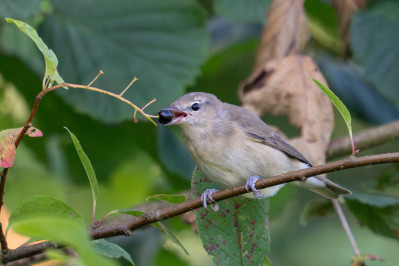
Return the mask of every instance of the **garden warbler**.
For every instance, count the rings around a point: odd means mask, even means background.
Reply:
[[[247,191],[252,191],[255,197],[270,197],[276,194],[285,184],[281,184],[261,190],[255,189],[255,184],[258,179],[265,178],[311,167],[309,161],[291,145],[269,127],[255,114],[245,108],[221,102],[215,95],[201,92],[193,92],[183,96],[166,108],[159,111],[159,122],[168,126],[176,124],[180,126],[182,130],[183,139],[188,150],[199,168],[209,180],[217,184],[222,188],[225,188],[245,183]],[[317,176],[308,178],[304,181],[297,181],[293,183],[331,199],[337,198],[341,195],[352,193],[324,177]],[[201,196],[204,207],[207,207],[207,197],[213,202],[212,195],[217,189],[207,189]]]

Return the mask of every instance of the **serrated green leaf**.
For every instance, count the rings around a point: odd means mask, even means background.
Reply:
[[[300,222],[302,225],[306,225],[309,220],[316,216],[326,216],[334,212],[333,205],[332,207],[331,201],[322,199],[317,199],[306,204],[300,216]]]
[[[186,196],[184,195],[172,195],[161,194],[157,195],[154,195],[146,198],[146,201],[153,200],[160,200],[166,202],[170,204],[178,204],[182,203],[186,201]]]
[[[133,265],[135,265],[129,253],[128,253],[122,248],[118,245],[110,242],[104,239],[98,239],[91,242],[94,244],[94,247],[97,251],[100,254],[107,257],[116,259],[123,258],[125,259]]]
[[[76,150],[88,177],[90,183],[93,199],[93,213],[95,213],[97,199],[99,192],[99,188],[98,183],[94,169],[90,161],[90,160],[83,150],[82,146],[81,146],[79,141],[75,135],[67,128],[65,127],[66,131],[67,130],[71,137],[74,144]]]
[[[374,194],[352,190],[352,194],[345,197],[346,200],[357,201],[361,203],[381,208],[392,206],[399,205],[399,198],[387,195],[381,194]]]
[[[345,198],[345,199],[350,209],[361,224],[368,227],[372,231],[378,234],[399,240],[399,199],[391,196],[356,192],[355,190],[351,196]]]
[[[32,39],[44,57],[45,63],[45,75],[43,81],[43,90],[48,89],[46,88],[51,87],[54,81],[59,84],[64,83],[64,81],[59,74],[57,68],[58,64],[58,60],[54,52],[50,49],[47,46],[39,36],[35,29],[26,23],[21,21],[9,18],[5,18],[8,23],[13,23],[24,33]],[[48,84],[45,83],[49,80]]]
[[[351,21],[351,38],[350,43],[354,58],[364,69],[365,77],[372,82],[377,91],[384,95],[386,99],[397,105],[399,104],[399,92],[398,88],[399,80],[399,46],[397,45],[399,41],[399,3],[396,1],[377,1],[364,10],[355,13]]]
[[[12,212],[9,219],[9,227],[16,223],[20,221],[42,216],[48,216],[61,218],[67,220],[72,220],[82,224],[84,224],[84,221],[80,214],[70,206],[63,202],[59,200],[49,196],[43,195],[36,195],[23,200],[18,204]]]
[[[220,210],[216,212],[202,208],[194,210],[196,216],[199,233],[204,247],[208,254],[213,256],[214,263],[217,265],[260,265],[264,262],[269,250],[269,234],[268,221],[269,199],[251,199],[244,197],[236,197],[219,202]],[[215,188],[216,185],[208,182],[200,171],[195,170],[192,181],[192,193],[193,197],[199,197],[206,189]]]
[[[352,144],[353,148],[354,146],[352,134],[351,117],[351,116],[349,111],[340,99],[326,86],[317,80],[313,78],[311,78],[322,91],[330,100],[340,113],[344,120],[347,126]]]
[[[172,172],[178,174],[183,177],[189,179],[195,167],[195,163],[180,138],[174,134],[169,128],[161,126],[162,127],[157,127],[158,151],[159,156],[162,162],[167,169]]]
[[[41,11],[40,4],[43,0],[28,0],[30,1],[22,0],[4,0],[0,1],[0,16],[3,17],[15,17],[19,19],[27,21],[31,19]]]
[[[98,255],[97,254],[89,240],[88,234],[84,225],[78,222],[61,218],[51,217],[36,217],[14,223],[12,227],[17,233],[41,239],[47,239],[64,246],[68,246],[74,249],[85,265],[115,265],[113,262]]]
[[[156,97],[157,103],[149,106],[145,111],[150,114],[156,112],[161,108],[168,105],[183,94],[187,85],[192,84],[200,71],[200,65],[206,60],[209,41],[209,35],[206,30],[206,13],[198,2],[194,0],[170,0],[166,1],[150,0],[145,1],[137,0],[120,0],[117,5],[107,0],[86,1],[72,0],[68,1],[53,1],[54,12],[48,15],[40,28],[40,32],[47,44],[53,48],[62,64],[58,67],[64,78],[75,83],[88,84],[100,69],[104,71],[104,75],[95,82],[96,86],[119,94],[135,76],[139,79],[123,96],[141,107]],[[67,94],[62,90],[57,92],[78,111],[107,122],[117,122],[128,119],[132,120],[132,111],[130,107],[124,105],[105,95],[79,90],[69,90]],[[86,12],[91,9],[96,5],[96,12]]]
[[[272,1],[270,0],[249,0],[245,1],[225,0],[219,0],[214,2],[215,11],[219,14],[224,16],[229,19],[236,21],[245,22],[254,22],[266,24],[266,17],[267,11]]]

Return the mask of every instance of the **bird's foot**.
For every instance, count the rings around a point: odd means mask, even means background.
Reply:
[[[251,176],[247,181],[245,187],[248,192],[252,191],[256,199],[257,198],[263,198],[264,196],[259,189],[256,188],[255,185],[258,180],[263,179],[259,176],[255,175],[256,176]]]
[[[206,189],[206,191],[202,193],[201,198],[202,203],[204,208],[207,209],[208,204],[207,203],[208,198],[213,202],[217,202],[213,199],[212,195],[213,193],[219,191],[215,189]],[[219,208],[217,204],[215,206],[211,205],[210,205],[212,209],[216,212],[220,209]]]

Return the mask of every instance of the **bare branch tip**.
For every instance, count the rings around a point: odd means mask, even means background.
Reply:
[[[101,70],[100,70],[96,77],[86,86],[89,87],[100,77],[100,76],[104,74],[105,73]]]
[[[128,85],[119,95],[119,96],[123,97],[122,96],[130,87],[136,80],[138,80],[135,76],[134,78]]]

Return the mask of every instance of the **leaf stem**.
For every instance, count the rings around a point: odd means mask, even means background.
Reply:
[[[332,202],[334,208],[346,233],[351,245],[355,255],[357,256],[360,255],[360,252],[355,240],[354,236],[350,228],[344,213],[338,201],[339,200],[333,199]]]

